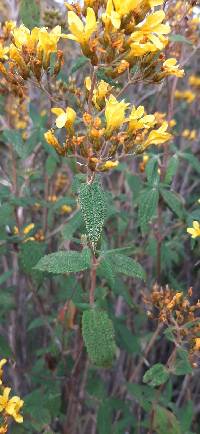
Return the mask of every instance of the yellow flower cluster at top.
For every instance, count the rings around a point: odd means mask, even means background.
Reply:
[[[200,352],[200,340],[199,336],[200,330],[200,319],[199,315],[200,305],[200,299],[194,304],[191,303],[190,298],[192,295],[192,288],[189,288],[187,297],[182,291],[178,292],[173,290],[167,286],[163,288],[155,284],[150,295],[144,295],[144,301],[147,306],[148,311],[147,312],[149,318],[155,319],[167,326],[170,326],[174,339],[174,341],[178,347],[188,348],[189,350],[190,361],[193,362],[196,352]]]
[[[91,64],[91,77],[85,77],[85,90],[82,85],[73,92],[77,98],[77,108],[67,107],[53,107],[51,111],[56,116],[55,123],[58,129],[65,128],[66,136],[62,144],[53,130],[45,132],[45,140],[53,147],[59,155],[64,156],[71,154],[80,159],[79,164],[87,167],[92,171],[102,171],[117,167],[119,158],[126,154],[133,154],[143,153],[150,145],[160,145],[170,140],[172,136],[168,131],[168,125],[166,121],[159,123],[154,114],[147,114],[143,106],[136,107],[132,106],[120,96],[125,90],[117,91],[118,82],[113,87],[113,80],[126,73],[130,84],[144,81],[152,83],[159,83],[166,77],[173,75],[180,78],[185,74],[174,57],[166,59],[163,52],[169,43],[168,36],[171,30],[164,11],[164,0],[96,0],[85,0],[83,6],[78,3],[69,4],[65,3],[68,13],[68,34],[64,34],[59,25],[50,30],[44,27],[34,27],[31,31],[22,24],[18,26],[13,22],[6,22],[2,29],[0,52],[0,73],[5,81],[4,86],[20,96],[24,95],[25,82],[34,77],[42,90],[45,76],[48,83],[52,76],[56,78],[64,62],[63,52],[58,48],[59,41],[63,39],[63,47],[72,40],[79,44],[80,48]],[[53,52],[56,58],[54,66],[50,68],[50,59]]]
[[[1,418],[3,421],[3,425],[0,426],[0,433],[7,433],[10,420],[13,418],[15,422],[20,423],[24,422],[23,421],[23,417],[20,413],[20,411],[24,403],[18,396],[14,396],[10,398],[10,396],[11,388],[4,386],[2,378],[3,376],[3,368],[7,361],[6,359],[2,359],[1,361],[0,359],[0,414]]]

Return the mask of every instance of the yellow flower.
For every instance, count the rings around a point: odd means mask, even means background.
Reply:
[[[88,91],[92,90],[91,89],[91,79],[88,75],[85,79],[85,86]]]
[[[72,207],[65,204],[66,205],[62,205],[60,209],[61,213],[66,214],[70,213],[72,211]]]
[[[8,429],[8,425],[4,425],[0,427],[0,434],[4,434],[7,433]]]
[[[129,130],[136,130],[144,128],[147,129],[153,126],[155,122],[155,118],[154,115],[144,115],[145,111],[143,106],[140,106],[136,109],[134,105],[129,118]]]
[[[115,160],[117,161],[106,161],[101,168],[104,170],[107,170],[115,168],[119,165],[119,161]]]
[[[125,103],[124,100],[118,102],[116,98],[112,95],[110,95],[109,99],[106,99],[105,118],[106,116],[106,130],[109,134],[110,133],[115,129],[120,127],[123,123],[125,119],[125,112],[129,105],[129,103]]]
[[[107,83],[103,80],[101,80],[98,84],[96,88],[94,89],[93,96],[92,100],[95,105],[95,107],[100,111],[104,104],[105,98],[110,88],[109,84]]]
[[[19,27],[14,29],[13,32],[13,42],[16,46],[17,48],[22,49],[23,46],[27,46],[28,49],[33,50],[34,50],[38,41],[38,40],[40,29],[36,27],[31,30],[33,31],[31,31],[26,27],[22,24]]]
[[[192,237],[194,239],[198,237],[200,237],[200,223],[197,221],[193,221],[193,227],[187,228],[187,233],[189,233]]]
[[[33,228],[34,230],[35,224],[32,223],[28,225],[23,229],[23,233],[26,235],[31,231],[32,231]]]
[[[2,359],[1,361],[0,359],[0,384],[2,384],[2,380],[1,380],[3,373],[3,368],[2,370],[3,366],[7,363],[7,360],[6,359]]]
[[[9,20],[11,21],[5,21],[4,26],[3,24],[3,29],[4,33],[5,33],[9,35],[11,31],[13,31],[16,26],[16,21]]]
[[[184,76],[184,71],[183,69],[179,69],[179,65],[177,64],[177,60],[174,58],[168,58],[163,64],[163,69],[165,74],[168,75],[174,75],[180,78]]]
[[[189,137],[190,133],[190,130],[189,129],[185,129],[182,133],[182,137],[186,138]]]
[[[116,12],[122,17],[125,15],[129,14],[131,12],[143,3],[143,0],[113,0],[113,2]]]
[[[113,0],[109,0],[107,1],[106,12],[102,14],[102,20],[104,23],[107,29],[111,23],[115,29],[119,29],[121,24],[121,18],[119,13],[114,10]]]
[[[197,134],[196,130],[192,130],[189,137],[190,140],[195,140],[197,136]]]
[[[59,155],[65,155],[65,149],[62,147],[54,134],[53,130],[48,130],[45,134],[44,132],[44,137],[48,144],[54,148]]]
[[[168,127],[168,123],[167,122],[163,122],[163,124],[161,127],[156,130],[152,130],[144,143],[143,148],[144,149],[154,144],[154,145],[158,145],[162,144],[166,142],[172,138],[172,135],[166,131]]]
[[[22,423],[23,421],[23,417],[19,413],[20,410],[23,405],[24,402],[17,396],[15,396],[10,399],[9,400],[9,396],[11,389],[7,387],[5,387],[2,395],[0,395],[0,412],[4,411],[7,415],[12,416],[17,423]]]
[[[176,98],[178,99],[182,99],[186,100],[189,104],[193,102],[196,97],[196,96],[192,91],[188,90],[182,91],[176,90],[175,95]]]
[[[195,86],[199,87],[200,85],[200,77],[198,77],[193,75],[191,76],[190,76],[188,81],[191,86]]]
[[[84,27],[84,25],[80,18],[74,13],[76,12],[70,11],[68,13],[68,23],[71,34],[67,35],[68,38],[74,40],[78,42],[82,45],[86,44],[89,40],[91,36],[97,29],[97,23],[95,13],[93,9],[89,7],[87,9],[86,22]]]
[[[163,1],[165,0],[148,0],[148,2],[151,8],[155,7],[156,6],[163,5]]]
[[[56,126],[59,128],[61,128],[65,126],[67,128],[71,128],[73,125],[76,118],[76,113],[71,107],[67,107],[65,111],[61,108],[52,108],[51,110],[57,117],[56,122]]]
[[[6,60],[7,58],[8,60],[7,52],[8,54],[9,48],[7,47],[3,47],[3,46],[0,42],[0,59]]]
[[[175,125],[176,126],[177,123],[175,119],[171,119],[169,122],[169,125],[172,129]]]
[[[136,31],[132,33],[131,38],[133,42],[137,44],[140,43],[144,45],[150,42],[149,51],[162,50],[167,43],[167,39],[163,35],[170,33],[170,26],[162,23],[165,17],[164,11],[156,11],[156,12],[148,16],[145,21],[142,25],[139,24]],[[151,47],[151,43],[152,44],[154,48]],[[134,47],[132,44],[132,50]]]
[[[200,351],[200,338],[195,338],[194,343],[194,345],[193,350],[196,351]]]
[[[39,32],[39,41],[38,48],[43,50],[48,56],[49,54],[57,51],[57,45],[60,38],[66,38],[67,35],[62,34],[61,31],[61,26],[59,25],[55,26],[49,33],[45,27],[42,27]]]

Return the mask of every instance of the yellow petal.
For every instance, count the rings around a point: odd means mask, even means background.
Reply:
[[[64,127],[67,121],[67,114],[68,113],[64,112],[58,116],[56,120],[56,125],[59,129],[60,128]]]
[[[61,108],[55,108],[57,107],[53,108],[52,107],[51,112],[57,115],[58,116],[64,113],[65,113],[63,109]]]

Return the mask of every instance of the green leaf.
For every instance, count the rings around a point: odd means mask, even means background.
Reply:
[[[109,318],[106,312],[95,307],[83,312],[82,321],[82,331],[84,342],[86,346],[89,357],[92,363],[98,367],[107,367],[111,366],[116,352],[116,348],[114,336],[114,330],[112,322]]]
[[[21,0],[20,3],[20,16],[22,21],[24,25],[30,29],[32,29],[32,28],[40,25],[40,10],[38,2],[37,2],[34,0]]]
[[[151,158],[150,158],[146,165],[145,170],[147,177],[148,182],[151,187],[157,185],[159,181],[158,166],[158,162],[157,158],[153,157]]]
[[[175,192],[161,188],[160,191],[163,198],[165,202],[172,211],[181,219],[183,218],[184,212],[183,208],[182,203],[179,197]]]
[[[98,434],[110,434],[112,431],[112,408],[109,404],[109,399],[107,400],[103,400],[99,408],[97,416],[97,424]]]
[[[156,215],[157,211],[158,204],[159,198],[159,193],[158,189],[154,187],[155,188],[147,188],[140,194],[139,201],[139,214],[138,214],[140,226],[143,233],[147,230],[148,226],[148,224],[155,215]]]
[[[18,130],[10,129],[5,129],[2,135],[6,143],[10,143],[13,147],[16,152],[20,158],[26,158],[28,155],[27,146],[26,148],[25,143],[22,138],[21,134]]]
[[[157,434],[181,434],[180,424],[173,413],[165,408],[160,406],[161,405],[156,405],[154,409],[154,413],[153,428]]]
[[[182,375],[191,374],[192,372],[192,368],[188,358],[188,354],[186,350],[180,349],[178,349],[177,352],[177,356],[175,362],[173,367],[172,365],[172,372],[176,375]]]
[[[85,270],[90,268],[90,263],[91,255],[89,249],[85,248],[80,253],[76,251],[68,250],[70,251],[61,251],[54,253],[49,254],[42,257],[35,267],[36,270],[45,271],[49,273],[60,274],[70,273],[74,273]]]
[[[175,175],[178,168],[179,162],[178,157],[175,153],[169,160],[166,173],[164,180],[164,183],[169,184],[170,184],[173,179],[174,175]]]
[[[186,43],[192,45],[192,42],[185,37],[184,35],[178,34],[172,34],[170,35],[169,36],[169,40],[170,40],[174,42]]]
[[[72,65],[71,73],[75,73],[76,71],[82,67],[88,62],[88,58],[84,56],[79,56],[76,60],[73,66]]]
[[[169,373],[163,364],[159,363],[154,365],[148,370],[147,370],[143,377],[143,379],[144,383],[148,383],[149,385],[154,387],[163,384],[167,381],[169,377]]]
[[[98,180],[90,184],[82,184],[80,187],[79,197],[81,209],[87,232],[89,240],[95,245],[101,235],[105,218],[105,208],[106,200],[104,192]]]
[[[57,166],[57,162],[53,156],[49,155],[47,158],[46,162],[45,163],[45,169],[49,177],[50,177],[55,173]]]
[[[137,262],[131,258],[125,255],[121,254],[120,254],[110,253],[112,254],[107,254],[105,255],[105,259],[109,259],[112,269],[115,273],[121,273],[126,275],[130,277],[135,277],[144,280],[146,279],[145,272],[141,265]]]

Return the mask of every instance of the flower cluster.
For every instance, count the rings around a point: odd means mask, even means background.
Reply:
[[[85,160],[85,164],[93,171],[103,171],[117,166],[119,157],[130,153],[133,155],[143,153],[150,145],[159,145],[164,143],[171,139],[171,135],[167,130],[168,124],[165,120],[160,127],[154,115],[147,115],[143,106],[136,107],[134,106],[130,109],[130,104],[123,100],[119,101],[110,91],[109,87],[102,80],[94,87],[91,99],[91,103],[94,107],[99,106],[102,108],[102,117],[98,116],[94,117],[86,111],[79,120],[79,124],[82,123],[86,128],[86,135],[75,133],[74,125],[76,118],[76,114],[72,108],[68,107],[64,110],[60,108],[53,108],[52,111],[56,116],[56,125],[58,129],[65,127],[65,141],[62,145],[57,138],[54,130],[50,130],[45,133],[45,140],[56,150],[59,155],[64,156],[72,154],[80,157]]]
[[[193,305],[189,298],[192,297],[192,288],[189,288],[188,292],[188,296],[185,296],[183,292],[174,291],[167,286],[165,288],[161,288],[156,283],[153,288],[150,296],[144,296],[144,301],[148,308],[148,315],[149,317],[157,320],[170,328],[175,344],[179,347],[185,347],[189,349],[191,362],[192,361],[195,353],[200,351],[200,340],[199,336],[200,330],[200,319],[199,315],[200,303],[200,299]]]
[[[0,414],[3,421],[3,425],[0,426],[0,433],[7,433],[8,429],[9,422],[12,418],[18,423],[22,423],[23,421],[23,417],[20,413],[20,411],[24,403],[18,396],[14,396],[10,398],[10,396],[11,388],[4,386],[2,378],[3,374],[3,366],[7,363],[7,359],[3,359],[1,360],[0,361]]]

